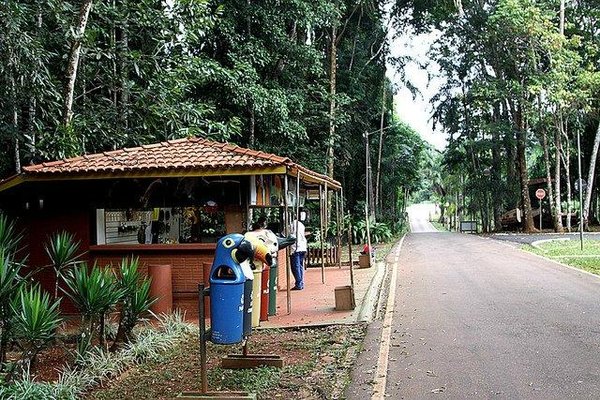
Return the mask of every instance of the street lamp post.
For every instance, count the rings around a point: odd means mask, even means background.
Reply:
[[[579,201],[579,224],[580,242],[580,246],[582,252],[583,250],[583,194],[582,196],[583,190],[582,177],[581,154],[580,133],[577,129],[577,139],[578,161],[578,179]]]
[[[381,129],[370,132],[366,132],[362,135],[365,139],[365,164],[366,174],[365,212],[367,240],[367,244],[369,249],[369,259],[372,263],[371,239],[370,234],[370,218],[375,219],[375,205],[373,199],[372,174],[369,145],[369,135],[376,133],[380,133],[388,129],[396,127],[398,125],[391,125]]]
[[[374,194],[372,182],[372,172],[370,156],[369,143],[369,136],[376,133],[381,133],[389,129],[397,127],[399,125],[395,124],[393,125],[389,125],[384,128],[369,132],[366,132],[362,135],[365,139],[365,157],[366,179],[366,192],[365,199],[368,209],[368,214],[371,218],[375,219],[375,205],[373,196]]]
[[[374,212],[373,196],[372,177],[372,172],[370,156],[369,143],[369,136],[376,132],[365,132],[363,136],[364,136],[365,140],[365,156],[366,178],[366,185],[365,200],[367,207],[367,214],[370,218]]]

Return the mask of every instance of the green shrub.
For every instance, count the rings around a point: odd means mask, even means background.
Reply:
[[[22,238],[22,234],[17,232],[14,221],[10,220],[4,213],[0,212],[0,250],[4,251],[7,254],[11,255],[12,258],[19,248],[19,244]]]
[[[54,295],[57,299],[60,279],[64,277],[68,270],[79,262],[81,255],[79,252],[79,248],[80,242],[75,242],[74,235],[65,231],[63,231],[53,235],[45,246],[45,250],[51,261],[51,263],[55,273],[55,291]]]
[[[122,304],[118,328],[112,348],[114,350],[119,342],[126,342],[130,340],[132,331],[135,326],[143,315],[148,312],[151,306],[157,299],[150,297],[150,279],[143,276],[138,269],[138,258],[124,258],[121,262],[119,268],[120,274],[117,282],[122,292],[121,300]]]
[[[6,354],[10,338],[12,325],[11,322],[13,314],[10,305],[11,300],[16,296],[23,282],[19,274],[22,266],[18,263],[14,262],[10,252],[0,249],[0,327],[1,331],[0,338],[0,364],[3,366],[6,360]]]
[[[54,393],[52,384],[36,382],[32,378],[28,370],[24,370],[21,378],[16,380],[8,385],[0,386],[0,399],[7,400],[26,400],[57,399]]]
[[[13,335],[13,339],[16,340],[22,350],[22,354],[21,361],[29,366],[33,369],[37,354],[53,340],[55,335],[56,330],[61,322],[59,306],[60,301],[52,301],[49,294],[42,291],[40,285],[36,285],[31,287],[21,287],[19,293],[11,302]]]
[[[389,241],[393,236],[391,228],[385,223],[373,222],[370,227],[371,239],[372,243],[380,243]]]
[[[4,386],[0,386],[0,399],[42,399],[73,400],[78,398],[87,391],[107,379],[119,375],[134,364],[149,361],[161,361],[169,349],[195,331],[195,326],[185,322],[182,313],[168,314],[160,317],[158,329],[147,327],[133,331],[133,341],[126,345],[122,350],[115,352],[106,352],[99,348],[92,349],[86,353],[86,358],[83,363],[75,368],[65,368],[56,383],[50,383],[34,382],[27,374],[21,379]]]
[[[180,336],[190,334],[196,331],[197,329],[194,325],[189,323],[185,321],[185,314],[179,310],[178,310],[171,313],[162,315],[158,317],[160,324],[166,333],[171,336]]]
[[[100,268],[95,264],[90,271],[86,263],[83,263],[73,268],[65,278],[66,288],[65,293],[73,302],[83,316],[85,323],[85,332],[91,336],[95,335],[96,326],[99,326],[99,331],[100,345],[104,344],[104,336],[105,314],[114,308],[124,294],[124,290],[118,285],[114,274],[110,268]]]

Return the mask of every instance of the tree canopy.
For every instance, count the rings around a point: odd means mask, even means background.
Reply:
[[[585,200],[583,217],[598,216],[595,165],[600,137],[598,127],[598,38],[594,33],[598,28],[597,10],[592,5],[575,2],[561,4],[535,0],[435,1],[395,1],[395,23],[398,29],[411,29],[421,33],[436,29],[440,32],[430,51],[430,57],[438,63],[446,83],[432,101],[435,108],[434,119],[450,138],[440,168],[461,179],[447,179],[448,190],[461,215],[480,220],[485,230],[502,229],[503,214],[515,208],[522,209],[524,215],[522,229],[532,231],[540,227],[532,217],[538,206],[537,201],[532,205],[533,191],[543,186],[549,194],[545,214],[551,216],[551,224],[556,231],[570,228],[575,214],[574,199],[582,187]],[[583,176],[588,176],[588,185],[577,185],[577,136],[582,139]]]
[[[308,1],[268,2],[257,0],[175,0],[166,2],[121,0],[97,1],[18,0],[0,3],[0,18],[7,23],[0,27],[0,144],[4,150],[0,168],[3,177],[19,172],[23,165],[188,136],[205,137],[288,156],[317,171],[329,174],[352,189],[346,191],[350,205],[365,197],[365,174],[364,133],[387,128],[385,135],[373,135],[370,139],[380,188],[417,188],[415,172],[407,164],[419,159],[424,142],[405,125],[388,129],[394,123],[392,84],[386,76],[389,31],[384,1]],[[396,209],[398,190],[381,191],[379,210]]]

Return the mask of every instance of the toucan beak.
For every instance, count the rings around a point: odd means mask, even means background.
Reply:
[[[296,239],[294,237],[290,236],[286,237],[277,237],[278,243],[278,249],[283,249],[295,243],[296,241]]]
[[[253,244],[249,241],[244,238],[237,247],[234,256],[235,260],[239,263],[241,263],[249,259],[253,258],[254,254],[254,248]]]
[[[255,260],[260,261],[269,265],[273,264],[272,263],[272,257],[266,244],[257,236],[252,232],[247,232],[245,237],[240,246],[245,242],[249,243],[252,247],[252,253],[250,257]]]
[[[272,265],[272,257],[267,246],[262,242],[259,241],[255,243],[254,259],[258,260],[268,265]]]

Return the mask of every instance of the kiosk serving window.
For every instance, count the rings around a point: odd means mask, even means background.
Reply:
[[[203,206],[173,207],[160,207],[148,209],[100,209],[96,210],[97,244],[164,244],[214,242],[226,233],[224,212],[218,205],[209,203]]]

